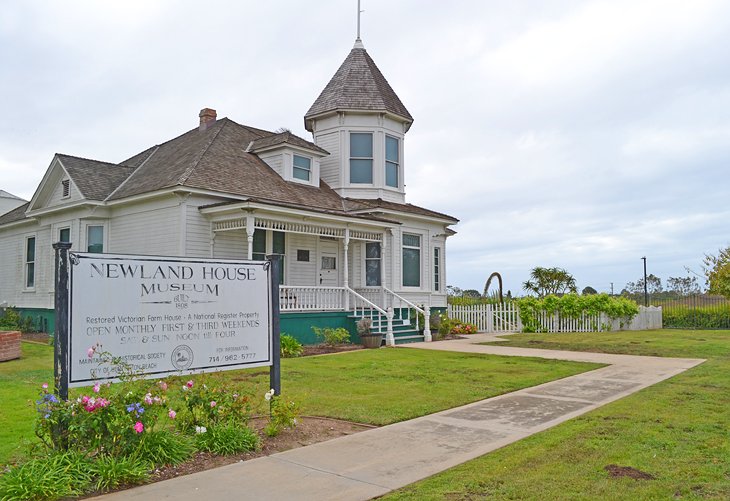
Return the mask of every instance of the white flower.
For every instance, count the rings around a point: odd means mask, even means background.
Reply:
[[[275,391],[274,389],[270,389],[267,393],[266,391],[265,397],[264,397],[266,401],[270,401],[273,396],[275,395]]]
[[[202,426],[196,426],[195,429],[196,434],[200,434],[208,432],[207,431],[206,427]]]

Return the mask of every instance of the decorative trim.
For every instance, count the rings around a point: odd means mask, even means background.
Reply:
[[[338,228],[304,223],[280,221],[256,217],[254,223],[254,228],[259,229],[272,230],[285,232],[344,239],[345,237],[345,228]],[[246,218],[239,218],[222,221],[213,222],[213,232],[246,229]],[[378,242],[382,242],[382,233],[359,230],[350,230],[350,239]]]

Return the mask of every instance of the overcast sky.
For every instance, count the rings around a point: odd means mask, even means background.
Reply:
[[[703,254],[730,244],[730,1],[629,0],[477,1],[362,0],[362,37],[366,48],[415,119],[404,146],[407,201],[459,217],[458,234],[448,241],[447,282],[456,286],[481,290],[490,272],[501,271],[507,288],[517,293],[533,266],[564,267],[576,277],[580,289],[589,285],[601,291],[617,290],[642,276],[641,256],[647,256],[649,272],[661,277],[686,276],[685,265],[699,272]],[[350,50],[356,34],[356,0],[102,1],[32,2],[5,0],[0,15],[0,188],[29,200],[56,152],[116,162],[197,126],[199,109],[210,106],[236,122],[272,130],[283,126],[308,139],[302,118]]]

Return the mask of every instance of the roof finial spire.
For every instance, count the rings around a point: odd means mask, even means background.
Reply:
[[[358,0],[357,5],[357,37],[353,48],[365,48],[361,40],[360,32],[361,18],[361,13],[364,12],[361,8],[361,0]]]

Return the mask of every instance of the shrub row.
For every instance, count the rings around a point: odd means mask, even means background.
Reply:
[[[560,297],[552,295],[543,298],[527,297],[516,300],[518,305],[523,326],[523,332],[539,332],[543,329],[537,317],[542,310],[552,315],[556,313],[564,318],[579,318],[583,315],[594,316],[602,313],[612,319],[624,318],[628,321],[639,312],[638,306],[635,302],[623,297],[613,297],[606,294],[586,295],[566,294]]]
[[[694,329],[726,329],[730,328],[730,306],[726,305],[722,305],[713,307],[677,308],[662,307],[663,326],[667,328]]]

